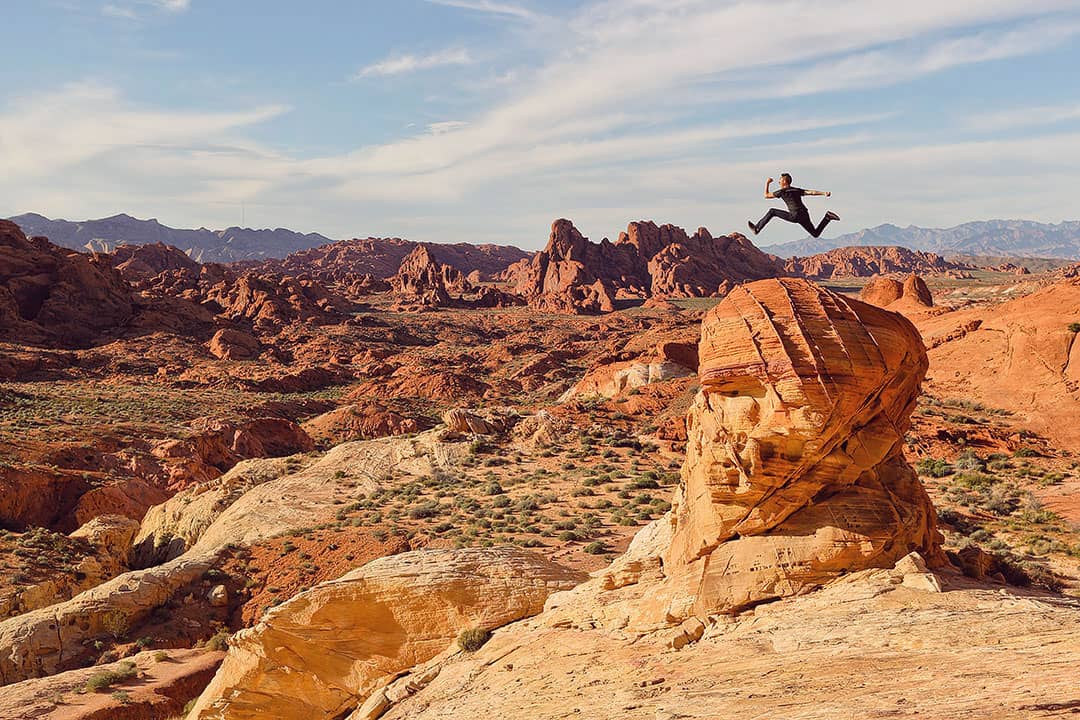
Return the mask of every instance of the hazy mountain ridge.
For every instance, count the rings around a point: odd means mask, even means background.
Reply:
[[[155,219],[141,220],[126,214],[120,214],[102,219],[82,221],[53,220],[34,212],[9,218],[21,227],[27,236],[42,235],[59,245],[72,249],[108,252],[123,244],[141,245],[159,242],[176,247],[198,262],[229,262],[243,260],[259,260],[284,257],[290,253],[330,243],[332,240],[318,233],[305,234],[282,228],[274,229],[255,229],[232,227],[223,230],[195,229],[175,229],[162,224]]]
[[[913,225],[903,228],[890,223],[829,239],[807,239],[763,247],[765,251],[787,258],[794,256],[808,256],[847,246],[873,246],[896,245],[915,250],[938,253],[945,256],[960,255],[1080,259],[1080,221],[1066,221],[1055,225],[1022,220],[990,220],[969,222],[948,229],[924,228]]]

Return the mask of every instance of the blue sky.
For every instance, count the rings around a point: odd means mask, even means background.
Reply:
[[[30,211],[76,220],[125,212],[182,227],[247,225],[321,232],[332,237],[400,236],[418,240],[513,243],[530,249],[544,245],[551,220],[568,216],[591,238],[615,237],[632,220],[649,219],[722,233],[741,230],[770,205],[760,196],[765,177],[789,170],[800,186],[834,191],[833,199],[811,199],[814,216],[829,206],[843,217],[836,234],[888,222],[938,227],[997,216],[1057,222],[1078,217],[1075,198],[1080,166],[1080,0],[816,0],[812,2],[697,0],[359,0],[353,2],[258,0],[7,0],[5,42],[0,45],[0,159],[0,217]],[[799,229],[774,223],[756,242],[763,244],[801,238]]]

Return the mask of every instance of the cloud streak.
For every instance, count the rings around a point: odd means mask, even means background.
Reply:
[[[493,0],[425,0],[430,4],[463,9],[492,14],[509,16],[525,20],[535,20],[540,15],[523,6],[504,2],[497,2]]]
[[[467,49],[448,49],[425,55],[404,54],[392,56],[362,68],[353,76],[354,80],[375,77],[386,77],[407,74],[441,67],[469,65],[473,63],[473,59]]]

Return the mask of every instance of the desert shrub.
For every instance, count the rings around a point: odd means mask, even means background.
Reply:
[[[135,676],[137,672],[135,663],[130,661],[125,661],[120,663],[116,670],[106,670],[96,673],[89,678],[85,685],[86,692],[101,692],[117,684],[125,681]]]
[[[216,651],[225,651],[228,647],[228,642],[231,634],[225,628],[219,631],[205,642],[204,646],[207,650]]]
[[[111,697],[122,705],[128,705],[131,703],[131,699],[129,693],[125,691],[116,691],[111,693]]]
[[[954,470],[953,466],[943,459],[937,458],[924,458],[917,463],[916,468],[919,474],[930,477],[939,478],[953,474]]]
[[[462,631],[459,635],[457,640],[459,648],[466,652],[474,652],[478,650],[491,638],[491,631],[481,628],[471,628]]]
[[[169,660],[170,658],[169,654],[165,651],[161,650],[153,653],[153,658],[155,662],[164,662]]]
[[[575,531],[571,530],[566,531],[562,532],[558,535],[558,540],[565,542],[577,542],[582,540],[582,536]]]
[[[659,489],[660,486],[657,480],[642,476],[632,481],[627,487],[632,490],[655,489]]]
[[[607,552],[607,549],[604,543],[599,541],[593,541],[583,548],[584,552],[591,554],[602,554]]]
[[[106,612],[102,618],[102,628],[111,635],[114,639],[119,640],[125,635],[128,629],[128,619],[123,613],[117,610]]]
[[[959,454],[953,464],[956,469],[963,471],[981,471],[985,469],[985,463],[973,450],[969,449]]]
[[[1021,458],[1032,457],[1040,455],[1035,449],[1028,447],[1020,447],[1013,453],[1014,457]]]
[[[510,498],[505,495],[501,495],[493,499],[492,506],[496,508],[506,508],[510,506],[511,502]]]
[[[409,509],[408,514],[410,518],[415,520],[420,519],[426,519],[435,517],[440,514],[440,508],[437,503],[428,501],[415,506]]]
[[[1069,332],[1074,333],[1080,333],[1080,322],[1072,322],[1067,327]]]

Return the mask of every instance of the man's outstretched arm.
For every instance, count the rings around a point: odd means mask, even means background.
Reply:
[[[769,177],[766,183],[764,194],[765,199],[771,199],[775,198],[775,197],[771,190],[771,185],[774,181],[774,178]]]
[[[805,193],[808,196],[820,196],[831,197],[831,191],[806,190]]]

